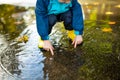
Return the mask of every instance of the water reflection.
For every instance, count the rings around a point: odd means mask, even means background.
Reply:
[[[0,18],[0,33],[3,34],[8,35],[6,37],[11,40],[19,36],[19,35],[23,30],[24,29],[25,29],[27,25],[26,24],[28,23],[26,23],[24,18],[27,10],[25,7],[21,7],[9,5],[2,4],[4,5],[0,5],[0,13],[1,11]],[[29,16],[28,17],[27,15],[28,19],[31,14],[29,12]],[[33,19],[32,19],[28,22],[30,23]]]
[[[88,4],[82,4],[85,15],[85,29],[83,37],[84,37],[84,42],[82,46],[77,47],[77,49],[74,49],[73,47],[66,36],[66,31],[62,28],[64,26],[60,23],[58,23],[54,29],[52,34],[51,35],[51,39],[55,47],[55,56],[51,56],[49,52],[41,52],[38,48],[37,46],[38,42],[38,35],[36,31],[35,24],[37,23],[32,23],[24,32],[23,30],[23,34],[29,34],[28,37],[29,37],[28,42],[24,43],[24,42],[19,43],[14,41],[11,44],[7,49],[3,51],[2,60],[1,60],[3,65],[11,74],[20,78],[23,80],[75,80],[119,80],[120,78],[120,26],[120,11],[118,7],[112,7],[118,5],[118,3],[114,1],[114,4],[108,3],[95,3],[91,4],[87,3]],[[57,27],[59,26],[63,26],[61,27]]]

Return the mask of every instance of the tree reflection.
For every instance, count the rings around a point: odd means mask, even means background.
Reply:
[[[8,34],[10,38],[11,39],[12,39],[18,36],[19,34],[23,29],[18,28],[18,26],[24,26],[25,28],[25,24],[24,23],[20,24],[17,24],[16,21],[23,22],[23,19],[17,20],[19,17],[13,17],[13,14],[14,16],[17,12],[18,13],[22,12],[26,10],[24,7],[21,7],[9,5],[3,4],[5,5],[0,5],[0,13],[1,11],[0,16],[0,33],[3,34]]]

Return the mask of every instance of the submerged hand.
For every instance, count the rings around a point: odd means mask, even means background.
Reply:
[[[43,43],[44,41],[43,49],[44,49],[51,52],[52,55],[54,55],[54,51],[53,53],[54,48],[49,40],[44,40]]]
[[[82,43],[83,41],[82,35],[77,35],[73,41],[72,43],[74,46],[75,49],[77,45]]]

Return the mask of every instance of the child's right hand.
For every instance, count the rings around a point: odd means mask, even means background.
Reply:
[[[44,41],[43,49],[44,49],[51,52],[52,55],[54,55],[54,51],[53,53],[54,48],[49,40],[44,40],[43,43]]]

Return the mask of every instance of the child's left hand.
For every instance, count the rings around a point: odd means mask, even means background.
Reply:
[[[82,43],[83,41],[82,35],[77,35],[74,40],[73,39],[72,46],[73,44],[75,49],[77,45]]]

